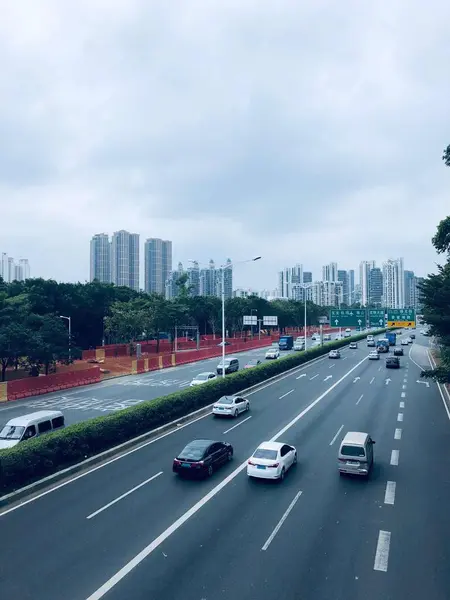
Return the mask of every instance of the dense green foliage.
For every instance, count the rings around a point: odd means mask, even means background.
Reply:
[[[424,371],[421,376],[431,377],[437,381],[444,383],[450,382],[450,216],[448,216],[438,224],[436,235],[432,238],[432,243],[438,254],[446,254],[446,261],[444,265],[439,265],[437,274],[430,274],[420,286],[424,308],[423,312],[425,321],[430,325],[430,333],[437,338],[440,348],[440,364],[436,369]],[[446,165],[450,167],[450,145],[444,152],[443,159]]]
[[[160,332],[168,332],[173,338],[175,327],[190,326],[198,327],[200,335],[219,332],[221,325],[221,300],[215,297],[191,297],[182,275],[179,282],[179,296],[173,300],[167,300],[156,294],[139,293],[128,288],[94,282],[85,284],[59,283],[52,280],[34,279],[6,284],[0,279],[0,358],[4,377],[6,366],[17,364],[36,365],[36,370],[48,370],[55,360],[68,360],[68,342],[67,321],[60,319],[60,315],[71,316],[72,336],[72,356],[77,359],[81,350],[99,346],[103,343],[128,343],[133,340],[154,338],[159,339]],[[278,301],[270,302],[255,296],[247,298],[234,298],[226,301],[226,329],[230,335],[243,329],[243,316],[253,314],[261,318],[265,316],[277,316],[280,328],[303,325],[304,312],[302,303],[293,301]],[[328,313],[326,309],[308,303],[307,319],[309,324],[317,324],[318,316]]]
[[[367,334],[361,334],[356,336],[298,353],[294,353],[275,361],[233,374],[195,388],[191,388],[140,404],[108,416],[92,419],[46,436],[24,442],[13,448],[0,452],[0,492],[5,494],[122,443],[212,403],[223,395],[237,393],[253,385],[263,382],[271,377],[303,364],[308,361],[328,353],[331,349],[343,347],[351,341],[365,338]]]

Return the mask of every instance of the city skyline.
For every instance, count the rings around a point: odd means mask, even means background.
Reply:
[[[14,258],[10,256],[5,252],[2,252],[0,258],[0,277],[7,283],[14,281],[23,281],[31,277],[30,270],[29,260],[21,257],[17,263]]]

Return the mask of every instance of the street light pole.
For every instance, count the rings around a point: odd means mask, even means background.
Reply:
[[[60,318],[64,319],[68,321],[68,337],[69,335],[68,342],[68,348],[69,362],[71,362],[71,357],[72,359],[71,352],[71,317],[69,316],[64,316],[60,315]]]

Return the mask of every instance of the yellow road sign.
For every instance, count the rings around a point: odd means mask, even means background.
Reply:
[[[415,321],[388,321],[387,323],[387,327],[400,327],[404,328],[411,327],[415,327],[416,325]]]

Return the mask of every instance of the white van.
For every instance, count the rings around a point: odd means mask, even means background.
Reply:
[[[0,450],[10,448],[21,442],[65,427],[65,421],[63,413],[59,411],[39,411],[11,419],[3,428],[0,432]]]
[[[368,433],[358,432],[348,432],[345,436],[341,443],[338,456],[338,468],[341,475],[346,474],[351,474],[368,476],[373,465],[373,445],[375,442]]]

